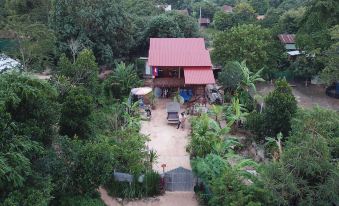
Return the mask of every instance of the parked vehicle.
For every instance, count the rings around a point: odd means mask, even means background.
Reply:
[[[217,104],[221,104],[223,103],[223,99],[221,94],[219,90],[216,85],[208,84],[210,85],[206,85],[205,89],[205,93],[206,97],[211,105],[212,104],[214,103]]]
[[[167,119],[168,123],[173,124],[177,124],[179,123],[179,119],[180,105],[178,102],[171,102],[167,104]]]

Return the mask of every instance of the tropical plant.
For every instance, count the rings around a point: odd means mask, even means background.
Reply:
[[[107,97],[112,98],[121,99],[129,95],[132,88],[137,87],[141,85],[141,82],[138,76],[133,64],[126,65],[126,64],[122,62],[120,63],[116,63],[112,75],[105,80],[104,83],[104,87],[105,93]]]
[[[249,113],[247,111],[244,107],[244,105],[240,104],[240,102],[238,98],[232,98],[231,104],[228,106],[227,111],[227,117],[226,117],[228,121],[227,125],[229,126],[233,126],[234,128],[238,128],[240,125],[240,123],[244,123],[246,121],[246,117],[247,117]]]
[[[258,82],[263,82],[264,80],[265,79],[261,78],[261,74],[263,70],[264,69],[261,69],[255,73],[251,72],[247,66],[246,64],[246,60],[245,60],[240,63],[239,62],[235,62],[236,65],[241,69],[243,76],[240,87],[244,90],[248,92],[249,92],[249,88],[253,88],[252,89],[256,94],[256,90],[255,83]]]
[[[210,110],[211,116],[213,116],[215,120],[219,125],[221,128],[221,121],[223,120],[224,116],[223,111],[224,113],[224,107],[220,105],[212,105],[211,109]]]
[[[228,127],[221,128],[217,122],[209,117],[208,116],[207,114],[204,114],[199,117],[195,117],[191,119],[192,131],[191,135],[191,139],[188,146],[187,145],[187,149],[190,153],[192,157],[198,156],[199,157],[203,157],[208,154],[213,150],[213,145],[223,140],[226,134],[229,132],[230,128]]]

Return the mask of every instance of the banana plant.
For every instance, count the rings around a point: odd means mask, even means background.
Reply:
[[[258,71],[255,73],[251,72],[247,66],[246,63],[246,61],[245,60],[240,63],[239,62],[235,62],[241,70],[243,74],[243,79],[240,86],[242,89],[248,92],[251,87],[256,94],[256,88],[255,83],[258,82],[262,82],[266,81],[262,78],[261,79],[261,74],[263,70],[263,68]]]
[[[231,104],[228,106],[227,111],[227,116],[228,124],[227,122],[228,127],[230,127],[234,126],[237,128],[238,128],[241,122],[245,122],[246,120],[246,118],[249,114],[244,106],[245,105],[240,104],[240,102],[238,98],[232,98]]]

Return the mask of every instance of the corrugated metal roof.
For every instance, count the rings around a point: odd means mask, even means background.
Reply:
[[[190,85],[194,85],[211,84],[215,84],[215,80],[212,69],[209,67],[199,67],[201,68],[193,67],[186,67],[188,68],[184,68],[184,70],[185,84]]]
[[[205,47],[205,43],[203,38],[151,38],[150,41],[149,57],[148,64],[151,66],[173,66],[178,67],[183,66],[212,66],[209,51]]]
[[[281,34],[279,35],[278,36],[279,39],[282,43],[287,44],[291,44],[295,43],[295,35],[293,34]]]

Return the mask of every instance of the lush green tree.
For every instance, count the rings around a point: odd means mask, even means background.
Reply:
[[[265,135],[273,137],[277,135],[280,131],[284,136],[287,136],[291,128],[291,120],[294,116],[297,110],[297,102],[292,92],[291,88],[286,80],[276,80],[276,86],[273,92],[270,93],[265,99],[265,106],[263,114],[264,116],[265,131]]]
[[[322,51],[328,48],[332,42],[330,36],[328,29],[339,23],[339,2],[334,0],[313,0],[307,8],[304,16],[300,23],[300,28],[297,34],[297,43],[299,47],[307,51],[311,51],[318,50]]]
[[[114,60],[124,57],[128,54],[131,48],[135,45],[133,37],[134,27],[133,23],[122,2],[118,0],[110,0],[96,1],[88,0],[84,1],[74,0],[70,1],[66,0],[52,1],[50,24],[57,34],[59,49],[64,53],[68,53],[69,47],[69,42],[72,38],[78,40],[84,47],[92,49],[100,64],[113,64]]]
[[[17,47],[13,47],[13,52],[14,56],[20,59],[20,63],[25,71],[41,71],[51,67],[56,53],[55,46],[56,41],[55,36],[53,31],[49,29],[46,25],[39,23],[30,23],[29,21],[25,21],[11,20],[7,25],[10,32],[14,34],[14,39],[16,42]]]
[[[255,10],[259,15],[264,15],[269,7],[269,1],[267,0],[250,0],[249,2],[250,4]]]
[[[157,16],[156,16],[152,18],[147,29],[146,34],[149,38],[153,37],[164,38],[169,38],[184,37],[184,35],[181,31],[178,24],[174,19],[169,16],[165,14]]]
[[[272,205],[330,205],[338,201],[339,197],[337,191],[339,174],[338,167],[331,160],[329,147],[326,139],[315,131],[298,133],[294,134],[292,130],[292,138],[298,139],[298,141],[293,143],[288,140],[286,147],[279,162],[271,163],[264,167],[262,175],[267,190],[272,197],[273,203]]]
[[[201,10],[201,17],[204,18],[208,18],[212,21],[213,21],[213,17],[216,11],[218,11],[219,8],[217,6],[210,2],[206,1],[200,1],[193,4],[193,9],[192,7],[195,17],[199,18],[200,16],[200,8]]]
[[[236,5],[233,10],[235,12],[236,16],[236,22],[239,24],[248,23],[246,24],[253,22],[255,19],[255,11],[253,7],[249,4],[245,2],[241,2],[237,4]]]
[[[212,52],[212,57],[215,63],[222,65],[229,61],[241,61],[245,60],[248,66],[253,73],[264,67],[272,67],[278,63],[271,60],[270,57],[272,55],[276,55],[271,52],[274,46],[272,38],[269,30],[265,29],[260,26],[249,24],[251,25],[242,25],[235,27],[233,27],[230,31],[226,31],[216,35],[214,42],[214,49]]]
[[[244,78],[244,75],[241,69],[237,63],[235,62],[228,62],[222,69],[222,70],[218,75],[218,79],[221,84],[224,88],[224,90],[229,92],[232,93],[236,91],[239,87]]]
[[[19,0],[13,1],[7,0],[3,0],[2,4],[5,10],[6,10],[6,14],[9,18],[13,17],[17,18],[18,16],[19,18],[29,20],[33,22],[39,22],[45,24],[49,23],[48,22],[48,18],[50,5],[51,0],[38,0],[34,1],[30,0]]]
[[[92,51],[87,49],[82,50],[77,57],[75,62],[73,63],[64,55],[62,55],[59,61],[58,66],[59,70],[59,74],[69,78],[71,84],[85,87],[92,95],[97,95],[97,91],[98,79],[99,69],[94,55]]]
[[[339,116],[335,111],[326,109],[319,107],[315,107],[311,109],[304,109],[300,110],[296,113],[295,118],[292,119],[291,124],[291,129],[292,127],[291,134],[294,134],[289,137],[290,144],[298,144],[304,141],[302,137],[313,133],[318,135],[326,139],[329,149],[332,158],[335,159],[339,157]],[[317,136],[313,137],[316,138]]]
[[[298,31],[300,23],[305,13],[306,9],[305,7],[297,7],[299,8],[289,10],[285,12],[281,15],[279,20],[279,24],[283,33],[295,34]]]
[[[94,108],[93,99],[84,88],[77,87],[70,90],[66,95],[62,104],[62,108],[61,113],[62,113],[60,121],[60,132],[62,135],[66,135],[70,137],[78,137],[83,139],[90,137],[92,133],[92,129],[90,123],[90,116]]]
[[[52,197],[51,192],[53,188],[49,174],[43,174],[43,167],[45,166],[40,164],[40,160],[45,156],[45,149],[50,147],[53,140],[57,134],[56,126],[59,120],[59,106],[56,102],[57,95],[56,90],[47,83],[33,78],[24,74],[9,73],[0,75],[0,169],[0,205],[47,205]]]
[[[179,13],[175,11],[173,12],[168,12],[165,14],[173,18],[176,23],[177,23],[180,30],[183,35],[183,37],[187,38],[198,37],[199,35],[199,31],[198,24],[195,18],[188,16],[184,14]]]
[[[331,39],[335,41],[334,42],[330,47],[329,49],[325,51],[325,55],[324,60],[325,67],[323,71],[321,73],[321,79],[329,85],[337,81],[339,81],[339,66],[338,68],[339,60],[339,54],[338,56],[339,48],[339,25],[337,25],[331,29]]]
[[[235,21],[236,16],[232,13],[226,13],[222,11],[217,11],[219,12],[216,12],[213,19],[214,19],[214,21],[213,23],[215,28],[221,31],[223,31],[231,28],[235,25],[236,19]]]
[[[310,81],[313,76],[318,74],[321,70],[324,67],[322,62],[317,58],[315,56],[303,55],[301,56],[299,56],[297,60],[291,63],[290,67],[293,72],[295,75],[295,76],[303,78],[306,80],[305,83],[306,87],[308,85],[308,81]]]
[[[62,196],[79,195],[91,195],[96,192],[96,189],[107,182],[111,176],[115,165],[116,165],[115,150],[116,145],[111,142],[107,139],[101,139],[94,142],[90,141],[86,142],[79,140],[72,140],[68,138],[61,138],[57,143],[60,152],[57,154],[51,154],[47,161],[48,166],[49,166],[47,171],[54,177],[54,184],[59,186],[55,188],[54,194],[56,197],[56,204]]]
[[[134,65],[130,64],[131,65],[126,65],[126,64],[121,62],[120,64],[116,63],[116,67],[113,72],[111,76],[107,78],[104,82],[104,87],[106,96],[109,97],[113,97],[119,99],[120,99],[129,95],[132,88],[136,87],[141,85],[141,82],[135,70]]]

